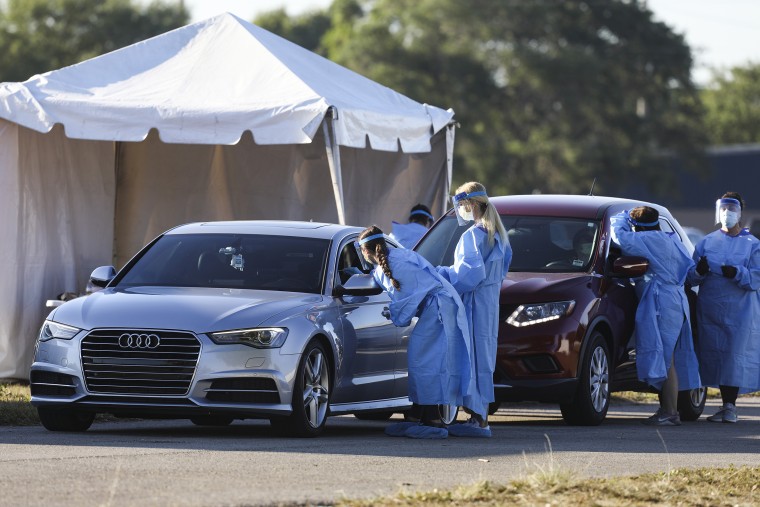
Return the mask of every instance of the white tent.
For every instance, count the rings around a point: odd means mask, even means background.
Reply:
[[[417,202],[427,203],[437,215],[443,211],[449,188],[454,137],[453,113],[414,101],[232,15],[226,14],[184,27],[76,65],[32,77],[23,83],[0,83],[0,280],[0,378],[27,378],[37,331],[45,314],[44,301],[64,291],[81,292],[92,268],[102,265],[122,266],[140,247],[171,226],[191,221],[235,219],[295,219],[389,227],[391,219],[405,219],[406,211]]]

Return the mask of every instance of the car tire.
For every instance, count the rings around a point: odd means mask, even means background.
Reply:
[[[190,419],[193,424],[199,426],[218,426],[216,427],[226,426],[230,425],[234,419],[230,417],[210,415],[206,415],[202,416],[197,416]]]
[[[312,340],[306,347],[299,363],[294,384],[291,415],[284,417],[272,417],[270,422],[275,431],[285,436],[302,437],[316,437],[323,431],[329,411],[331,377],[329,360],[324,348],[317,340]]]
[[[677,406],[681,420],[688,421],[696,421],[703,413],[706,401],[706,388],[700,386],[700,388],[679,392]]]
[[[501,402],[497,401],[494,401],[489,404],[488,412],[488,416],[493,415],[497,412],[501,405]]]
[[[452,424],[457,419],[459,408],[457,405],[438,405],[438,410],[439,416],[442,422],[447,425]]]
[[[96,414],[88,412],[83,412],[71,409],[67,409],[46,407],[38,407],[37,410],[41,423],[48,431],[79,432],[83,432],[90,428]]]
[[[367,421],[386,421],[390,419],[395,412],[363,412],[361,413],[355,413],[354,417],[360,420]]]
[[[566,423],[572,425],[594,426],[599,424],[605,419],[609,406],[610,399],[609,380],[610,356],[608,346],[602,333],[596,331],[591,334],[587,348],[580,364],[579,379],[575,397],[572,403],[560,404],[561,413]]]

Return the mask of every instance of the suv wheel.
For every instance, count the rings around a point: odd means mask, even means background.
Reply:
[[[677,406],[681,419],[687,421],[694,421],[698,419],[703,412],[705,406],[707,389],[704,387],[700,387],[700,388],[679,392]]]
[[[91,425],[95,417],[95,413],[77,411],[72,409],[66,409],[46,407],[38,407],[37,409],[40,420],[43,426],[50,431],[79,432],[86,431]]]
[[[316,437],[323,431],[327,417],[330,398],[330,373],[328,361],[324,348],[318,341],[314,340],[308,344],[300,361],[294,385],[291,415],[286,417],[272,417],[270,421],[275,430],[288,436],[305,437]]]
[[[574,402],[560,405],[563,418],[568,425],[585,425],[590,426],[599,425],[604,419],[608,410],[610,400],[609,381],[609,350],[603,335],[599,331],[594,331],[589,338],[589,344],[580,365],[579,381]]]

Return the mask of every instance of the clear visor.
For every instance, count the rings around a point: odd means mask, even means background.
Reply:
[[[452,197],[452,203],[454,208],[458,223],[461,226],[465,225],[473,220],[471,201],[461,194]]]
[[[736,214],[737,221],[741,219],[741,206],[738,200],[729,198],[725,198],[723,199],[717,199],[715,207],[715,223],[718,224],[723,222],[728,214]]]

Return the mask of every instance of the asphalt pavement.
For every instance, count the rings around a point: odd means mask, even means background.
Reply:
[[[382,432],[386,423],[361,421],[349,416],[330,418],[324,435],[315,439],[288,439],[275,436],[266,421],[237,421],[228,427],[196,427],[188,421],[142,420],[95,423],[89,431],[80,434],[48,432],[41,427],[0,427],[0,506],[231,506],[299,503],[324,504],[343,498],[364,498],[410,491],[448,488],[484,480],[502,483],[542,470],[569,470],[586,477],[629,475],[688,467],[760,466],[760,398],[740,398],[738,424],[709,423],[704,418],[678,427],[652,428],[639,422],[656,410],[656,405],[614,402],[605,422],[597,427],[566,427],[556,406],[539,404],[507,404],[490,420],[494,438],[427,441],[388,437]],[[710,399],[705,415],[714,413],[719,402]]]

